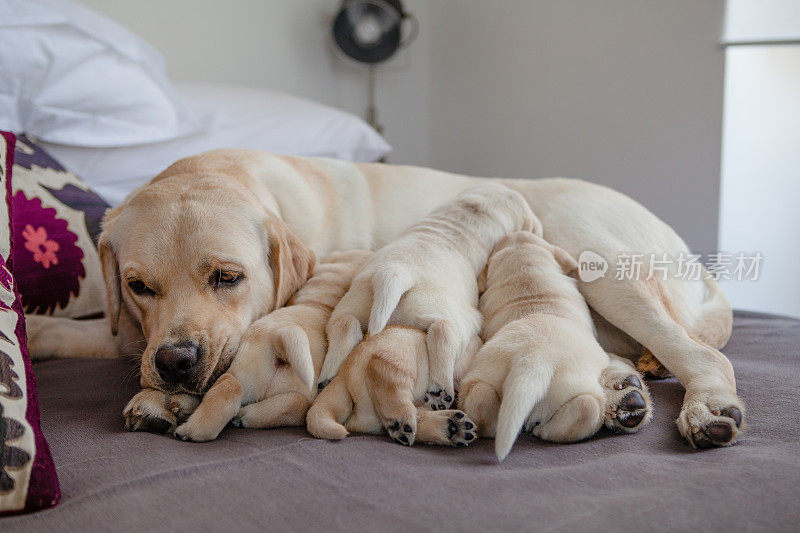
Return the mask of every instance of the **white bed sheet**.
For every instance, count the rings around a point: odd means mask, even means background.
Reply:
[[[391,152],[391,146],[373,129],[353,114],[297,97],[263,90],[207,84],[177,83],[177,87],[190,106],[212,114],[210,126],[201,133],[165,142],[118,148],[89,148],[43,143],[46,149],[60,162],[88,183],[112,205],[118,205],[131,192],[178,159],[216,148],[239,148],[258,149],[280,154],[333,157],[353,161],[375,161]]]

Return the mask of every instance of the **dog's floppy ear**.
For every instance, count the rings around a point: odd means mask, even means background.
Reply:
[[[482,294],[486,291],[487,287],[488,269],[489,266],[487,261],[487,263],[482,270],[477,279],[478,293]]]
[[[579,266],[576,260],[565,250],[555,245],[551,245],[555,259],[561,267],[565,274],[571,277],[577,278],[578,274]]]
[[[534,240],[536,240],[540,246],[544,247],[552,253],[556,261],[566,275],[577,278],[579,267],[577,262],[570,253],[563,249],[550,243],[540,236],[534,234]]]
[[[104,280],[106,292],[106,313],[111,329],[112,335],[117,336],[118,330],[121,301],[120,272],[116,253],[105,234],[102,234],[99,240],[98,248]]]
[[[289,364],[301,380],[309,389],[313,388],[314,382],[314,370],[312,357],[308,338],[305,332],[301,327],[295,325],[280,328],[273,334],[273,345],[276,356],[282,359]]]
[[[307,247],[281,222],[275,222],[269,225],[269,250],[270,264],[273,274],[275,290],[274,310],[282,307],[291,297],[295,292],[303,286],[312,273],[316,261],[314,253]]]

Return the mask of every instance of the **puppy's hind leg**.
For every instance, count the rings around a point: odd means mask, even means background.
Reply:
[[[232,419],[233,426],[245,428],[270,428],[288,426],[304,426],[309,405],[307,400],[302,394],[295,392],[289,392],[269,397],[261,401],[243,406],[236,417]]]
[[[459,391],[459,406],[465,413],[479,428],[479,435],[486,437],[494,437],[496,433],[497,420],[501,402],[498,391],[487,382],[480,380],[468,380]]]
[[[576,442],[587,438],[595,434],[603,424],[603,398],[594,394],[580,394],[562,405],[548,421],[543,424],[529,428],[533,435],[547,441],[563,443]]]
[[[459,410],[453,410],[431,411],[423,409],[418,409],[417,413],[418,419],[416,441],[428,444],[458,446],[466,446],[475,440],[478,429],[473,421],[468,418],[465,413]]]
[[[634,433],[646,425],[652,417],[652,405],[649,392],[642,376],[635,370],[630,362],[614,354],[609,353],[609,364],[600,374],[600,384],[603,388],[606,403],[604,419],[605,426],[613,430],[626,433]]]
[[[347,436],[348,432],[343,424],[353,412],[353,400],[347,389],[344,377],[340,376],[333,380],[317,397],[308,411],[306,417],[307,431],[317,438],[338,440]]]
[[[367,389],[378,417],[391,438],[399,443],[409,446],[413,445],[416,437],[417,427],[417,409],[413,401],[413,387],[416,371],[411,357],[406,358],[401,355],[390,362],[377,355],[373,356],[367,365],[365,373]]]
[[[426,405],[432,410],[438,410],[449,409],[453,402],[455,394],[454,389],[454,380],[455,364],[458,357],[458,351],[461,347],[455,325],[450,320],[439,320],[429,327],[426,340],[428,350],[429,372],[429,382],[424,400]]]
[[[352,350],[363,340],[363,331],[361,323],[356,316],[348,313],[332,317],[327,326],[328,348],[317,383],[317,390],[321,390],[331,382]]]

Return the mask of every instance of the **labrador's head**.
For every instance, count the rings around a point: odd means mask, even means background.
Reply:
[[[115,336],[121,312],[127,313],[140,325],[147,342],[141,361],[141,385],[172,392],[202,393],[227,369],[238,347],[243,332],[253,321],[285,303],[307,279],[314,265],[314,256],[270,210],[239,183],[216,176],[178,176],[154,181],[107,214],[99,248],[107,295],[107,313]]]

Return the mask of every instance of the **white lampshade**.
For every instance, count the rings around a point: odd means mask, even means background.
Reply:
[[[723,39],[723,45],[774,44],[800,44],[800,0],[728,0],[727,5],[725,27]]]

